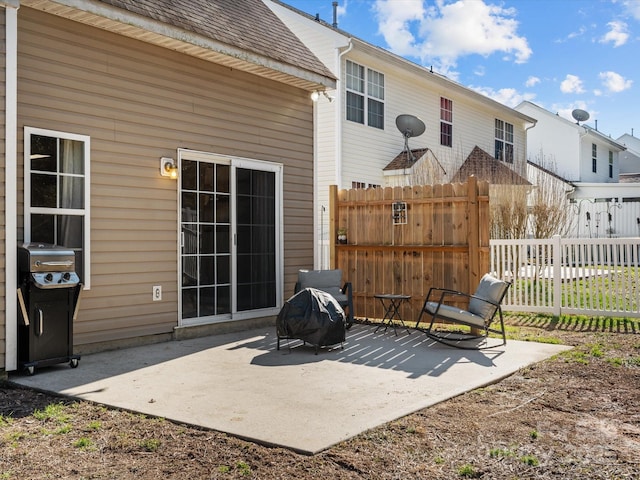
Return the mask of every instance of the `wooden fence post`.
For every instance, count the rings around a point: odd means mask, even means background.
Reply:
[[[329,185],[329,235],[328,239],[329,253],[329,269],[335,269],[337,264],[336,251],[336,239],[338,224],[338,189],[337,185]]]
[[[478,195],[478,182],[475,176],[468,177],[468,197],[469,233],[468,248],[469,246],[469,270],[468,274],[469,286],[470,291],[467,293],[472,293],[479,282],[481,274],[480,269],[480,240],[479,229],[480,221]]]

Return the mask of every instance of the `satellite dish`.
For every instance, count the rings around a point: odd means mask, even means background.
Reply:
[[[590,117],[589,113],[587,111],[580,109],[573,109],[572,114],[573,118],[577,121],[578,125],[581,121],[583,122],[589,119]]]
[[[396,121],[396,126],[406,139],[413,137],[422,135],[425,131],[426,127],[423,121],[416,117],[412,115],[406,114],[402,114],[397,116]]]
[[[409,137],[414,137],[422,135],[425,131],[426,127],[423,121],[417,117],[409,114],[401,114],[396,117],[396,125],[399,131],[403,134],[405,145],[405,150],[408,156],[411,160],[415,160],[409,148],[408,141]]]

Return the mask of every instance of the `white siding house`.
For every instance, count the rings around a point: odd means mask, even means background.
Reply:
[[[475,147],[501,159],[520,175],[526,176],[526,129],[536,123],[532,118],[488,98],[428,69],[350,35],[326,22],[274,0],[263,0],[289,28],[338,78],[336,89],[320,94],[315,106],[316,158],[316,206],[315,219],[317,244],[316,266],[322,268],[329,266],[325,247],[333,240],[328,238],[328,200],[329,186],[334,184],[341,188],[366,188],[379,186],[427,183],[416,178],[414,168],[385,169],[404,151],[404,137],[395,124],[398,115],[407,114],[418,117],[427,125],[424,134],[409,139],[409,148],[427,152],[416,161],[437,164],[442,174],[438,181],[449,183]]]
[[[586,125],[565,119],[526,100],[516,107],[517,110],[536,119],[536,126],[527,131],[528,161],[550,171],[565,182],[564,187],[573,215],[571,236],[580,237],[619,237],[638,236],[640,232],[640,184],[620,183],[622,169],[635,168],[635,173],[640,172],[637,162],[632,168],[632,161],[625,161],[624,168],[622,159],[628,154],[625,144],[637,139],[631,136],[615,140]]]
[[[640,181],[640,138],[635,137],[633,134],[625,134],[618,138],[617,142],[625,146],[628,150],[621,152],[619,158],[621,181],[638,182]]]
[[[619,154],[626,149],[623,145],[589,126],[565,119],[528,101],[524,101],[514,109],[537,119],[536,127],[528,130],[527,143],[527,155],[529,160],[553,171],[565,179],[572,182],[599,183],[618,183],[619,173]]]

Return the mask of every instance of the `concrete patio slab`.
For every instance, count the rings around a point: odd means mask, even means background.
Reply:
[[[512,341],[502,347],[481,351],[458,350],[435,343],[421,332],[398,329],[398,337],[391,329],[374,333],[375,326],[357,324],[348,333],[344,348],[321,349],[316,356],[314,348],[297,341],[283,341],[280,350],[276,350],[275,327],[222,335],[138,347],[84,356],[75,370],[63,365],[37,370],[35,375],[13,374],[9,379],[17,384],[216,430],[264,444],[282,446],[307,454],[316,453],[364,431],[473,389],[498,381],[523,367],[542,360],[569,348],[564,346]]]

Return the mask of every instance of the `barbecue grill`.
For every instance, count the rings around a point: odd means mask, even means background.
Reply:
[[[68,362],[72,368],[77,367],[80,356],[73,354],[73,323],[77,315],[82,286],[75,270],[75,252],[67,248],[50,244],[33,242],[18,246],[18,298],[19,302],[18,335],[18,364],[32,375],[38,367]]]

